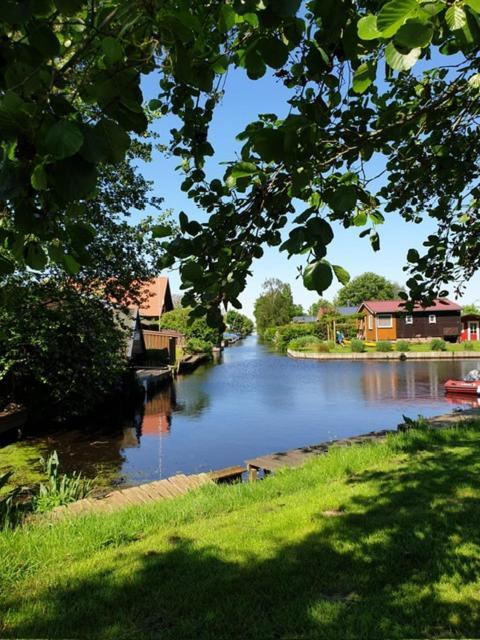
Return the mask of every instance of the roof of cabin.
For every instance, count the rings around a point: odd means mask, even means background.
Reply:
[[[358,311],[365,307],[374,314],[381,313],[388,313],[405,312],[405,300],[369,300],[364,302],[359,306]],[[416,312],[461,311],[461,306],[445,298],[440,299],[436,299],[433,304],[423,308],[420,304],[416,304],[413,311]]]
[[[173,309],[173,304],[170,290],[168,277],[156,277],[149,281],[142,284],[140,291],[140,297],[144,300],[140,306],[140,316],[151,316],[160,317],[163,311],[169,311]]]
[[[337,314],[338,313],[343,316],[351,315],[357,313],[357,307],[355,306],[340,306],[336,307]]]

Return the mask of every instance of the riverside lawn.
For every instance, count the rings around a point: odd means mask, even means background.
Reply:
[[[329,453],[297,469],[281,471],[261,482],[231,486],[208,486],[184,497],[115,513],[73,518],[58,522],[42,521],[0,534],[0,638],[49,638],[154,639],[292,638],[300,639],[477,637],[480,629],[480,420],[463,425],[440,430],[415,429],[403,434],[391,434],[383,441],[348,447],[332,447]]]

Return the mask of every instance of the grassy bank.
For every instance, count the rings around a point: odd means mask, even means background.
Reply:
[[[69,520],[52,525],[45,523],[0,535],[0,638],[20,637],[138,639],[311,638],[381,638],[477,636],[480,628],[480,424],[429,432],[417,431],[390,436],[384,442],[337,449],[297,470],[280,472],[260,483],[230,487],[207,487],[185,497],[116,513]]]

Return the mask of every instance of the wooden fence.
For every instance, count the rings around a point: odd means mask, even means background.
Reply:
[[[163,363],[168,364],[174,364],[176,359],[176,348],[177,338],[157,331],[144,331],[143,332],[147,354],[147,363],[155,365]]]

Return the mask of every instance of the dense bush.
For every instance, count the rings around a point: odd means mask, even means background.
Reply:
[[[463,344],[463,349],[468,351],[469,350],[474,350],[475,344],[473,341],[465,341]]]
[[[320,342],[318,343],[313,345],[313,351],[319,352],[322,353],[329,353],[331,349],[330,348],[329,344],[326,342]]]
[[[354,352],[360,353],[365,352],[365,345],[363,341],[355,338],[351,340],[351,351]]]
[[[190,316],[192,310],[189,308],[182,308],[180,307],[163,314],[160,319],[160,329],[167,329],[179,331],[188,339],[193,338],[197,338],[213,346],[220,343],[221,336],[218,330],[209,326],[207,323],[206,318],[202,317],[193,319]]]
[[[288,343],[288,349],[295,350],[307,350],[311,347],[319,345],[321,341],[317,336],[309,334],[295,338]]]
[[[392,343],[387,341],[378,341],[376,345],[376,351],[381,352],[391,352],[393,349]]]
[[[277,327],[270,327],[266,329],[262,335],[262,339],[268,342],[274,342],[277,330]]]
[[[253,332],[254,327],[254,323],[246,316],[234,310],[229,310],[224,319],[226,326],[228,331],[236,334],[242,337],[249,335]]]
[[[446,342],[442,339],[438,338],[436,338],[430,341],[430,349],[433,351],[445,351],[447,350],[447,346]]]
[[[410,351],[410,344],[408,341],[404,340],[400,340],[396,342],[396,350],[401,352],[405,352]]]
[[[187,340],[184,349],[184,351],[189,354],[207,353],[211,354],[212,350],[212,343],[198,338],[191,338]]]
[[[0,321],[0,398],[24,405],[29,409],[31,418],[81,416],[94,410],[109,394],[120,391],[127,364],[125,352],[126,334],[102,299],[84,295],[69,283],[52,278],[39,281],[26,273],[20,277],[10,279],[1,289]]]
[[[307,335],[313,335],[322,340],[325,340],[326,336],[326,325],[320,322],[307,324],[296,324],[294,323],[277,327],[276,328],[274,344],[277,349],[282,352],[286,352],[289,342],[295,338]]]

